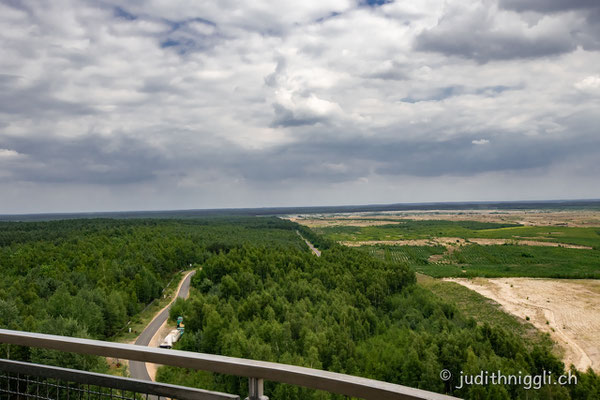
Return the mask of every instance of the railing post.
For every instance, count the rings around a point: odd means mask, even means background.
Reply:
[[[249,392],[248,397],[244,400],[269,400],[269,398],[264,395],[264,382],[262,378],[249,378]]]

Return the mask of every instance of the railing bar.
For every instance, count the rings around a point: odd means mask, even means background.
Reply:
[[[176,398],[180,400],[193,400],[203,398],[217,400],[230,400],[239,399],[239,396],[174,385],[166,384],[100,374],[70,369],[26,363],[17,361],[5,360],[0,360],[0,369],[15,372],[25,372],[30,375],[36,375],[62,379],[85,384],[94,384],[105,387],[111,387],[125,391],[130,391],[140,393],[147,393],[151,395],[160,395],[163,399],[166,397]],[[93,397],[86,393],[83,397],[88,400]],[[125,394],[124,399],[131,398]],[[151,396],[150,400],[154,400]]]
[[[383,400],[392,399],[452,399],[453,397],[410,387],[359,377],[308,368],[275,363],[199,353],[153,348],[135,345],[27,332],[0,329],[0,342],[19,345],[39,347],[56,350],[110,357],[115,357],[138,361],[202,370],[232,375],[267,379],[273,381],[311,388],[354,397]]]

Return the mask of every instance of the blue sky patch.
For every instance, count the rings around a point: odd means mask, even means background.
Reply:
[[[138,19],[137,18],[137,16],[131,13],[120,7],[115,7],[114,10],[114,15],[118,18],[125,19],[130,21]]]
[[[394,1],[392,0],[363,0],[363,2],[362,3],[369,6],[374,7],[380,6],[386,4],[391,3]]]

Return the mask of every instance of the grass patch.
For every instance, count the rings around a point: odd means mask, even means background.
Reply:
[[[422,221],[406,220],[401,224],[359,227],[351,226],[337,226],[313,228],[318,232],[335,241],[371,241],[394,240],[427,239],[438,237],[481,238],[498,239],[531,240],[589,246],[600,250],[600,234],[597,228],[553,226],[549,227],[523,226],[515,224],[486,223],[474,221],[450,221],[436,220]]]
[[[455,305],[461,312],[474,318],[478,324],[482,324],[486,322],[495,327],[500,327],[508,331],[514,332],[520,336],[529,339],[525,341],[529,346],[538,345],[548,345],[553,346],[553,342],[549,335],[538,330],[530,323],[526,323],[514,316],[503,311],[498,303],[484,296],[457,283],[444,281],[421,274],[417,274],[417,283],[423,287],[429,290],[444,301]],[[556,347],[555,351],[560,351]]]
[[[519,227],[507,227],[503,228],[482,230],[477,232],[477,236],[474,235],[470,237],[508,239],[519,239],[528,240],[526,239],[542,241],[589,246],[600,250],[600,235],[597,228],[579,227],[546,226],[542,227],[534,226],[521,226]]]
[[[173,277],[169,284],[165,288],[163,292],[163,297],[156,299],[142,311],[132,318],[129,324],[122,329],[121,332],[116,335],[109,340],[116,342],[127,343],[134,341],[145,328],[150,323],[157,313],[173,300],[173,297],[180,282],[184,275],[184,272],[178,272]],[[129,332],[129,328],[131,328],[131,333]]]
[[[443,236],[458,237],[475,237],[474,232],[520,226],[516,224],[487,223],[475,221],[455,221],[433,220],[418,221],[412,220],[403,220],[401,224],[392,224],[386,225],[358,227],[354,226],[337,226],[314,228],[316,232],[323,234],[332,240],[339,241],[360,241],[383,240],[424,239]]]
[[[415,270],[436,277],[533,277],[556,278],[581,278],[596,279],[600,278],[600,251],[551,247],[507,245],[491,245],[487,246],[473,245],[459,247],[453,252],[444,256],[444,260],[448,264],[438,263],[414,264]]]

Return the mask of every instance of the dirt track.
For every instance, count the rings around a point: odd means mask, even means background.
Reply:
[[[529,317],[531,322],[536,328],[549,333],[564,351],[563,360],[567,366],[572,364],[581,371],[591,366],[596,372],[600,372],[600,311],[600,280],[563,280],[520,278],[499,278],[493,279],[477,278],[471,279],[453,278],[445,280],[456,282],[498,302],[504,310],[518,317],[525,319]]]

